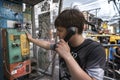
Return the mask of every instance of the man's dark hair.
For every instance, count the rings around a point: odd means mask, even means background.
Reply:
[[[76,9],[67,9],[65,10],[59,14],[57,18],[56,19],[54,25],[55,23],[55,27],[65,27],[66,29],[70,27],[77,27],[78,29],[78,33],[81,34],[83,30],[84,26],[85,20],[83,13]]]
[[[120,52],[118,50],[120,47],[119,45],[116,49],[117,56],[118,54],[120,57]]]

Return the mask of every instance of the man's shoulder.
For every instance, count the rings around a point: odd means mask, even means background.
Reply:
[[[98,46],[102,47],[100,46],[103,46],[98,42],[91,39],[86,39],[85,42],[85,44],[88,44],[88,47],[93,48],[94,46],[94,48]]]

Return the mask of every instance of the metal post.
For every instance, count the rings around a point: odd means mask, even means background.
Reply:
[[[120,33],[120,17],[118,22],[119,30],[119,35]]]
[[[2,28],[0,28],[0,69],[1,73],[0,74],[0,79],[3,80],[4,80],[3,77],[4,77],[3,66],[3,60],[2,53],[3,55],[2,43]]]
[[[32,26],[32,32],[33,38],[36,38],[35,31],[36,31],[35,20],[35,10],[33,5],[32,7],[32,12],[31,16]],[[33,45],[33,57],[35,57],[36,59],[37,55],[37,53],[36,55],[37,51],[37,47],[34,43]]]

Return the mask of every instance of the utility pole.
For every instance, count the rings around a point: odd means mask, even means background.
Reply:
[[[118,19],[119,17],[119,23],[118,21],[119,27],[119,34],[120,32],[120,3],[118,4],[119,6],[119,15]]]
[[[59,15],[62,9],[63,4],[63,0],[60,0],[59,3],[59,9],[58,13]]]
[[[98,11],[102,8],[97,8],[89,10],[88,11],[88,12],[93,11],[95,10],[95,14],[96,18],[97,16]]]

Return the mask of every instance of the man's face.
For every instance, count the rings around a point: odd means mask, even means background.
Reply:
[[[118,47],[118,52],[120,55],[120,47]]]
[[[66,35],[67,31],[66,32],[66,28],[62,27],[57,27],[57,37],[58,35],[60,39],[64,39]]]

